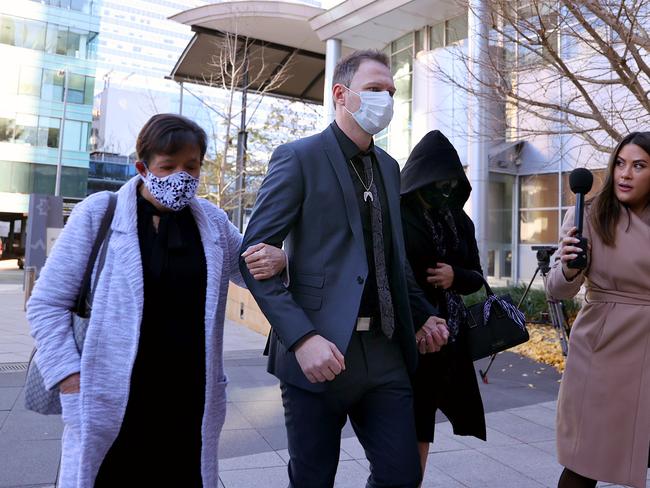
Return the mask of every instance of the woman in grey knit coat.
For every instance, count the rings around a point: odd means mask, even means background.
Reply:
[[[210,202],[195,196],[206,145],[206,134],[196,123],[178,115],[160,114],[148,120],[137,139],[138,174],[118,191],[105,262],[95,290],[91,316],[82,354],[76,349],[71,326],[71,315],[92,245],[109,202],[108,192],[92,195],[76,206],[39,277],[30,300],[27,314],[37,346],[36,360],[48,388],[60,387],[64,425],[59,487],[148,486],[218,487],[218,440],[225,416],[226,400],[222,352],[226,296],[230,279],[243,286],[238,266],[242,236],[223,211]],[[259,279],[272,276],[284,268],[286,258],[281,250],[260,244],[246,251],[255,255],[255,276]]]

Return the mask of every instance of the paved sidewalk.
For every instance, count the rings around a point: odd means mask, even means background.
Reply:
[[[487,414],[488,443],[471,438],[454,436],[449,423],[443,420],[438,424],[423,487],[520,488],[555,487],[561,469],[555,458],[554,421],[559,375],[553,370],[511,353],[504,353],[497,359],[490,376],[490,384],[480,384]],[[224,359],[230,382],[228,388],[228,411],[220,445],[220,468],[221,488],[286,487],[288,482],[286,464],[288,458],[282,407],[277,380],[265,372],[265,360],[261,355],[265,337],[229,321],[225,330]],[[10,369],[7,363],[25,363],[32,348],[22,310],[22,286],[0,280],[0,364],[0,394],[0,487],[52,487],[56,477],[62,427],[60,418],[41,416],[24,410],[22,392],[25,371],[1,372]],[[350,426],[346,424],[341,445],[341,458],[336,483],[336,487],[363,488],[368,474],[368,465],[363,451]],[[13,369],[20,369],[21,364],[12,364]]]

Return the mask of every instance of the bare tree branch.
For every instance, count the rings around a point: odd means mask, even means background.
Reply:
[[[467,50],[462,44],[445,48],[447,55],[431,56],[427,67],[433,77],[487,104],[490,108],[493,125],[482,135],[493,140],[506,137],[506,131],[519,137],[541,135],[575,135],[590,147],[602,152],[609,152],[624,133],[650,124],[650,37],[647,30],[650,10],[647,0],[485,0],[488,20],[491,25],[488,41],[488,50],[472,61]],[[479,76],[470,66],[478,66],[483,75]],[[499,114],[511,114],[502,121],[498,120]]]

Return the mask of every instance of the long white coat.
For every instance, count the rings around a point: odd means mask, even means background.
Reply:
[[[143,308],[143,271],[137,227],[137,188],[140,177],[135,177],[120,188],[104,270],[100,276],[95,294],[92,313],[82,356],[77,352],[70,324],[70,311],[76,300],[91,247],[108,204],[108,194],[104,192],[90,196],[76,206],[65,228],[58,239],[39,277],[28,305],[27,315],[37,346],[36,360],[48,388],[52,388],[69,375],[81,372],[81,393],[61,395],[64,425],[62,459],[59,482],[61,488],[92,487],[103,459],[119,433],[129,396],[130,378],[138,347]],[[238,284],[242,284],[238,263],[242,237],[223,211],[207,201],[195,198],[190,206],[201,235],[207,266],[207,285],[205,309],[206,369],[206,390],[202,434],[201,472],[204,487],[218,487],[218,441],[225,417],[226,405],[226,380],[223,370],[223,330],[228,282],[231,278]],[[169,300],[168,307],[181,306]]]

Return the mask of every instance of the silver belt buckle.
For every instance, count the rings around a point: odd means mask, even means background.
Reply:
[[[357,318],[356,327],[356,331],[369,331],[370,329],[371,318],[369,317],[359,317]]]

